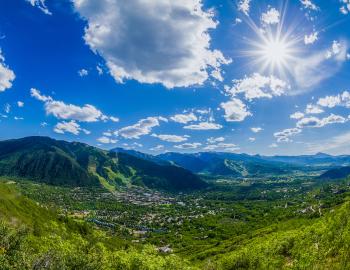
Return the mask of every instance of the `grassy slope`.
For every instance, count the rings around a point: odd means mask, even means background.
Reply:
[[[329,213],[311,224],[298,224],[298,226],[291,226],[287,224],[276,231],[272,225],[271,230],[267,228],[251,239],[249,239],[235,247],[235,250],[227,253],[219,257],[219,268],[226,269],[350,269],[350,200]]]

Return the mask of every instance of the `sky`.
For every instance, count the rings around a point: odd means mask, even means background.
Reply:
[[[0,140],[40,135],[63,140],[84,142],[104,149],[122,147],[158,155],[166,151],[187,152],[220,151],[239,153],[274,155],[295,155],[322,152],[333,154],[350,154],[350,0],[298,0],[282,1],[246,0],[127,0],[1,0],[0,8]]]

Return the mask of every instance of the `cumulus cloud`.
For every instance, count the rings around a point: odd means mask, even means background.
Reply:
[[[48,9],[45,2],[47,1],[45,0],[25,0],[28,2],[34,7],[37,7],[38,8],[43,12],[48,15],[52,15],[52,14]]]
[[[248,110],[246,105],[240,100],[236,98],[233,98],[229,101],[221,104],[220,106],[224,109],[225,113],[224,118],[225,116],[226,121],[231,122],[240,122],[244,120],[247,117],[252,115]]]
[[[17,106],[20,108],[24,107],[24,102],[20,101],[17,101]]]
[[[304,117],[304,113],[300,112],[296,112],[290,115],[291,120],[292,119],[300,119]]]
[[[175,148],[182,149],[195,149],[201,146],[203,144],[199,143],[185,143],[183,144],[174,146]]]
[[[274,8],[270,8],[267,12],[263,13],[262,12],[261,18],[261,22],[265,25],[271,25],[278,24],[280,21],[280,14],[278,10]]]
[[[304,44],[307,45],[315,43],[318,39],[318,32],[314,32],[309,35],[305,35],[304,38]]]
[[[73,120],[69,121],[70,122],[65,121],[57,123],[55,127],[54,128],[54,132],[61,134],[70,133],[75,134],[73,135],[78,135],[81,133],[79,132],[84,132],[86,134],[90,134],[90,131],[89,131],[85,129],[81,128],[79,124]]]
[[[82,69],[78,71],[78,75],[81,77],[87,76],[88,74],[88,70],[84,69]]]
[[[210,122],[199,122],[201,123],[190,125],[184,126],[184,129],[197,130],[217,130],[222,128],[222,125],[216,123]]]
[[[235,80],[234,79],[232,88],[226,87],[225,91],[229,94],[233,96],[238,94],[243,93],[246,99],[252,101],[250,100],[261,98],[268,98],[270,99],[275,96],[280,96],[286,93],[286,92],[290,87],[288,83],[273,76],[272,75],[268,77],[262,75],[258,73],[255,73],[250,76],[245,76],[243,79]]]
[[[15,74],[5,63],[5,59],[2,53],[1,48],[0,51],[0,92],[2,92],[12,87],[12,84],[15,78]]]
[[[251,130],[252,132],[257,133],[261,132],[263,129],[260,127],[252,127]]]
[[[350,10],[350,0],[342,0],[341,3],[342,1],[342,6],[340,8],[340,12],[345,15],[349,14]]]
[[[249,16],[250,6],[251,0],[240,0],[237,7],[239,11],[243,12],[245,15]]]
[[[207,142],[211,144],[212,144],[225,141],[225,138],[223,137],[219,137],[213,138],[215,137],[211,137],[207,139]]]
[[[197,121],[198,120],[197,116],[193,113],[190,113],[186,114],[177,114],[169,118],[173,121],[179,123],[186,124],[193,121]]]
[[[98,137],[97,141],[103,144],[114,144],[118,141],[115,139],[114,139],[104,136],[103,136],[99,138]]]
[[[344,91],[343,93],[337,95],[331,96],[327,96],[323,98],[320,98],[317,103],[320,106],[324,107],[333,108],[337,106],[342,106],[348,108],[350,108],[350,94],[348,91]]]
[[[307,128],[305,127],[314,128],[318,128],[323,127],[330,124],[339,123],[344,123],[348,121],[347,119],[341,116],[333,114],[330,115],[324,118],[320,119],[316,117],[307,117],[300,119],[297,123],[297,127],[300,128]]]
[[[121,120],[119,118],[112,116],[110,116],[109,119],[113,122],[118,122]]]
[[[74,120],[82,122],[96,122],[102,120],[106,120],[109,118],[102,113],[102,112],[92,105],[88,104],[81,107],[71,104],[67,104],[62,101],[57,101],[52,98],[53,97],[42,95],[38,89],[32,88],[31,91],[31,96],[44,103],[45,110],[48,115],[52,115],[59,119],[70,120]]]
[[[152,134],[151,136],[159,139],[163,141],[175,143],[179,143],[182,142],[187,141],[189,136],[186,135],[182,136],[175,135],[159,134],[161,135],[156,134]]]
[[[213,74],[220,74],[222,65],[232,62],[225,58],[220,51],[211,49],[211,41],[210,30],[215,29],[218,23],[214,21],[212,12],[204,10],[201,0],[155,0],[151,1],[133,0],[126,1],[118,0],[73,0],[75,8],[87,22],[84,39],[91,49],[104,58],[111,74],[117,82],[121,83],[126,80],[134,79],[142,83],[162,83],[166,88],[185,87],[198,84],[202,84]]]
[[[147,118],[139,120],[136,124],[122,128],[116,131],[115,135],[121,136],[127,139],[138,139],[142,136],[150,134],[153,128],[160,125],[160,121],[166,121],[168,120],[162,117],[147,117]]]
[[[279,132],[274,133],[274,137],[276,138],[278,142],[290,142],[292,141],[291,138],[292,137],[302,132],[303,131],[299,128],[288,128],[290,129],[285,129]]]
[[[324,110],[320,107],[317,105],[312,104],[308,104],[305,111],[307,115],[308,114],[319,114],[324,112]]]
[[[342,65],[346,59],[347,50],[347,46],[346,42],[333,41],[332,45],[330,49],[324,51],[320,51],[313,54],[308,57],[298,59],[294,65],[293,73],[295,82],[298,87],[299,87],[300,91],[295,91],[295,93],[303,92],[307,89],[311,89],[323,81],[331,77],[338,72]]]
[[[319,7],[314,4],[311,0],[300,0],[301,4],[302,4],[303,8],[316,11],[319,10]]]

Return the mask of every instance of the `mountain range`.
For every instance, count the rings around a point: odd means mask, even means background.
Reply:
[[[189,190],[202,188],[206,186],[205,182],[201,180],[198,176],[187,170],[177,166],[169,165],[163,165],[131,155],[122,152],[106,151],[82,143],[74,142],[59,141],[46,137],[26,137],[26,138],[2,141],[0,143],[0,175],[24,178],[56,185],[81,186],[103,186],[110,190],[113,190],[119,187],[131,185],[130,184],[172,191]]]
[[[288,156],[268,156],[228,153],[222,152],[182,153],[169,152],[155,156],[128,149],[116,148],[107,151],[82,143],[56,140],[46,137],[35,136],[18,139],[0,141],[0,176],[9,176],[28,179],[55,185],[80,186],[102,186],[111,191],[132,185],[142,186],[154,189],[173,191],[197,190],[206,187],[207,183],[201,179],[201,176],[220,176],[230,178],[261,177],[286,175],[298,172],[317,171],[320,175],[319,179],[334,179],[343,178],[350,175],[350,156],[333,156],[322,153],[314,155]]]

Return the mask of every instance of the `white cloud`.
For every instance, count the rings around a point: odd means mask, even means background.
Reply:
[[[278,10],[274,8],[270,8],[267,12],[263,13],[262,12],[261,20],[263,24],[268,25],[278,24],[280,21],[280,14]]]
[[[197,116],[193,113],[188,113],[190,114],[177,114],[169,118],[173,121],[179,123],[186,124],[193,121],[197,121],[198,120]]]
[[[251,142],[255,142],[256,140],[256,138],[252,137],[251,137],[247,139]]]
[[[229,94],[233,96],[238,94],[243,93],[246,99],[251,101],[251,100],[259,98],[271,98],[275,96],[280,96],[286,93],[286,92],[290,87],[286,82],[277,78],[273,76],[268,76],[270,77],[263,76],[258,73],[254,73],[254,74],[250,76],[246,76],[242,79],[233,81],[233,88],[226,88],[225,91]]]
[[[236,151],[240,149],[236,144],[230,143],[217,143],[219,144],[215,144],[207,145],[206,147],[202,148],[207,151],[211,151],[218,150],[228,152],[232,152]]]
[[[237,17],[234,21],[234,25],[237,25],[243,22],[242,19],[238,18]]]
[[[242,12],[246,15],[249,16],[250,6],[251,0],[240,0],[238,4],[238,10]]]
[[[342,1],[342,5],[340,9],[340,12],[345,15],[349,14],[350,10],[350,0],[342,0],[341,3]]]
[[[52,14],[48,9],[45,2],[47,1],[45,0],[25,0],[28,2],[33,6],[37,7],[43,12],[48,15],[52,15]]]
[[[279,146],[275,143],[273,143],[269,145],[269,148],[276,148]]]
[[[319,114],[324,112],[324,110],[320,107],[317,105],[312,104],[308,104],[305,111],[307,115],[308,114]]]
[[[199,122],[201,123],[185,126],[184,125],[184,129],[199,130],[217,130],[222,128],[222,125],[211,122]]]
[[[9,112],[10,114],[11,109],[11,105],[8,103],[7,102],[4,106],[4,112],[8,114]]]
[[[263,129],[260,127],[252,127],[251,130],[252,132],[257,133],[261,132]]]
[[[276,138],[278,142],[289,142],[293,141],[289,138],[301,133],[302,130],[299,128],[291,128],[289,129],[285,129],[279,132],[274,133],[274,137]]]
[[[189,136],[185,135],[186,136],[171,135],[163,134],[159,135],[155,134],[152,134],[151,136],[167,142],[178,143],[182,142],[187,141]]]
[[[12,82],[13,82],[15,78],[15,74],[5,63],[5,59],[2,53],[1,48],[0,50],[0,92],[2,92],[12,87]]]
[[[165,148],[164,145],[157,145],[157,146],[150,148],[150,151],[160,151],[164,149]]]
[[[24,120],[24,118],[23,117],[19,117],[15,116],[14,119],[15,120]]]
[[[195,149],[201,146],[203,144],[199,143],[185,143],[183,144],[174,146],[175,148],[182,149]]]
[[[17,101],[17,106],[21,108],[22,107],[24,107],[24,102],[20,101]]]
[[[318,32],[314,32],[309,35],[305,35],[304,38],[304,43],[307,45],[315,43],[318,39]]]
[[[300,112],[296,112],[291,115],[290,116],[291,119],[300,119],[304,117],[304,113]]]
[[[348,108],[350,108],[350,94],[348,91],[344,91],[343,93],[333,96],[327,96],[323,98],[320,98],[317,103],[320,106],[324,107],[333,108],[337,106],[342,106]]]
[[[54,132],[55,132],[60,134],[71,133],[75,135],[79,135],[79,134],[81,131],[85,133],[86,134],[90,134],[90,131],[87,130],[80,127],[80,125],[73,120],[69,121],[70,122],[65,121],[57,123],[55,127],[54,128]]]
[[[330,115],[324,118],[320,119],[316,117],[307,117],[300,119],[297,123],[297,127],[300,128],[307,128],[305,127],[314,128],[318,128],[323,127],[330,124],[339,123],[344,123],[348,121],[347,119],[341,116],[333,114]]]
[[[350,137],[350,132],[345,132],[345,133],[332,137],[334,138],[329,138],[325,140],[314,142],[308,145],[308,149],[311,153],[324,152],[325,152],[336,155],[345,155],[349,154],[350,150],[350,143],[349,145]]]
[[[116,139],[112,139],[108,137],[104,136],[103,136],[99,138],[98,137],[97,141],[104,144],[114,144],[118,141]]]
[[[120,120],[120,119],[116,117],[110,116],[109,119],[113,122],[119,122]]]
[[[297,87],[294,88],[301,90],[295,91],[295,93],[304,92],[308,89],[311,89],[315,86],[319,85],[323,81],[331,77],[338,72],[342,65],[346,59],[347,46],[346,42],[342,42],[334,41],[330,49],[325,51],[319,51],[313,54],[308,57],[298,59],[294,64],[293,76]]]
[[[75,8],[87,22],[87,26],[85,30],[85,40],[92,50],[104,58],[111,74],[118,83],[125,80],[134,79],[142,83],[162,83],[166,88],[185,87],[198,84],[203,84],[210,76],[213,71],[221,72],[221,65],[230,63],[230,60],[226,59],[220,51],[211,49],[211,41],[210,30],[215,29],[218,23],[214,21],[212,12],[203,10],[202,0],[155,0],[151,1],[131,0],[127,1],[117,0],[73,0]]]
[[[225,138],[224,137],[220,137],[214,138],[215,137],[211,137],[207,139],[207,142],[211,144],[212,144],[225,141]]]
[[[66,104],[62,101],[53,100],[53,98],[49,96],[41,95],[40,91],[36,89],[32,88],[31,91],[31,96],[44,103],[45,110],[48,115],[52,115],[59,119],[70,120],[74,120],[82,122],[96,122],[102,120],[106,120],[108,117],[103,114],[102,112],[92,105],[88,104],[81,107],[71,104]]]
[[[303,6],[303,8],[312,10],[316,11],[319,10],[319,7],[314,4],[311,0],[300,0],[300,1]]]
[[[87,76],[88,74],[88,70],[84,69],[82,69],[78,71],[78,75],[81,77]]]
[[[100,66],[96,66],[96,69],[99,75],[103,75],[103,70]]]
[[[221,104],[220,106],[224,109],[225,113],[225,117],[226,121],[231,122],[240,122],[244,120],[247,117],[252,115],[248,110],[245,104],[240,100],[236,98],[233,98],[229,101]]]
[[[112,132],[108,131],[104,132],[103,131],[103,135],[107,137],[111,137],[113,135]]]
[[[338,55],[342,53],[342,54],[346,56],[346,49],[344,52],[343,48],[342,50],[343,46],[340,42],[335,40],[335,42],[334,40],[331,47],[326,53],[326,58],[329,59]],[[343,50],[343,54],[342,52]]]
[[[162,117],[150,117],[143,119],[139,120],[136,124],[122,128],[115,132],[115,135],[121,136],[128,139],[138,139],[142,136],[147,135],[151,132],[153,128],[160,125],[160,121],[166,121],[168,120]]]

